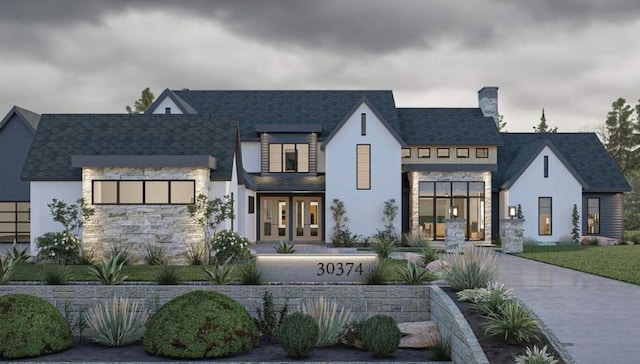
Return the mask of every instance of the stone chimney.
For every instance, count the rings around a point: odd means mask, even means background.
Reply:
[[[482,111],[485,117],[493,117],[497,126],[499,121],[498,106],[498,87],[488,87],[486,86],[478,91],[478,99],[479,107]]]

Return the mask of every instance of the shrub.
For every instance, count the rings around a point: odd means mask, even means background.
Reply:
[[[131,247],[128,245],[117,243],[111,246],[110,253],[111,258],[119,257],[120,262],[124,265],[130,265],[132,262],[132,256]]]
[[[428,239],[426,235],[423,231],[417,230],[412,231],[412,232],[404,234],[404,241],[407,246],[412,247],[428,247],[430,243],[430,239]]]
[[[118,254],[113,257],[109,259],[103,259],[102,265],[95,265],[89,268],[89,273],[95,278],[105,285],[116,285],[121,283],[127,279],[127,276],[122,276],[121,273],[124,262],[120,260],[122,255]]]
[[[39,250],[38,255],[39,259],[48,260],[64,264],[74,263],[78,258],[79,246],[79,240],[77,236],[64,232],[50,232],[41,236],[36,239],[36,244]]]
[[[436,342],[434,346],[427,348],[431,351],[431,355],[430,359],[434,361],[451,361],[451,350],[450,339],[447,337],[443,338],[439,338],[437,342]]]
[[[451,287],[457,291],[465,289],[469,289],[485,287],[491,282],[495,280],[497,265],[497,256],[490,250],[477,247],[470,245],[466,245],[463,253],[456,252],[452,254],[448,254],[442,259],[445,263],[438,272],[441,278],[445,280]]]
[[[278,316],[275,311],[273,303],[273,298],[271,292],[265,291],[262,298],[263,306],[262,311],[259,307],[257,310],[257,317],[254,321],[264,340],[271,341],[276,339],[278,335],[278,330],[284,319],[288,313],[288,306],[286,303],[281,309]]]
[[[499,315],[501,314],[506,304],[507,303],[512,301],[509,297],[505,296],[502,292],[494,290],[490,290],[488,296],[484,299],[476,303],[472,303],[473,308],[477,310],[483,315],[487,316],[492,314]]]
[[[42,280],[49,285],[63,285],[73,278],[72,273],[68,266],[59,264],[49,264],[44,267]]]
[[[89,329],[88,334],[92,340],[102,345],[109,346],[122,346],[134,343],[139,340],[142,336],[143,329],[148,317],[148,312],[139,312],[137,301],[131,301],[123,297],[119,298],[115,296],[105,302],[99,302],[88,311],[86,315],[86,323]]]
[[[296,244],[289,244],[289,243],[282,240],[281,240],[278,246],[273,248],[275,249],[277,254],[292,254],[296,252],[295,245]]]
[[[206,257],[206,249],[204,245],[195,243],[190,244],[186,244],[186,248],[184,253],[187,260],[190,265],[203,265],[205,261]]]
[[[217,260],[211,270],[204,267],[203,266],[203,270],[212,284],[220,285],[224,285],[228,284],[232,282],[232,273],[236,266],[230,264],[230,259],[228,259],[221,265]]]
[[[361,239],[361,236],[356,234],[351,233],[348,227],[345,227],[341,230],[337,231],[331,236],[331,240],[335,247],[340,247],[342,246],[347,247],[352,247],[358,243]]]
[[[534,345],[533,348],[526,348],[525,354],[516,357],[514,364],[558,364],[559,362],[554,356],[547,352],[547,347],[546,345],[541,349]]]
[[[22,294],[9,294],[0,296],[0,344],[0,359],[10,359],[36,356],[63,351],[72,346],[72,332],[60,311],[48,302],[38,297]]]
[[[398,268],[399,274],[402,280],[406,283],[412,285],[420,285],[429,278],[429,273],[422,268],[414,264],[409,261],[408,260],[406,266],[402,268]]]
[[[374,237],[373,249],[380,259],[385,259],[389,258],[390,254],[395,250],[395,243],[396,241],[389,237],[381,236]]]
[[[96,253],[95,249],[92,247],[88,247],[84,246],[80,249],[81,253],[78,259],[78,264],[83,265],[93,265],[95,264],[97,260]]]
[[[146,264],[151,265],[167,265],[169,261],[168,257],[168,253],[165,246],[156,244],[147,244],[145,247],[144,260]]]
[[[390,274],[388,266],[384,260],[380,260],[377,264],[368,266],[364,275],[364,283],[367,285],[381,285],[386,283],[390,279]]]
[[[340,342],[345,345],[349,347],[353,347],[361,349],[363,348],[361,332],[362,332],[362,327],[364,324],[365,320],[355,320],[348,323],[345,326],[340,336]]]
[[[624,241],[628,243],[630,242],[633,244],[640,244],[640,231],[624,231]]]
[[[143,340],[143,347],[149,354],[177,358],[215,358],[235,355],[252,349],[259,341],[258,331],[253,320],[244,307],[234,300],[217,292],[198,290],[176,297],[161,307],[149,321]]]
[[[375,315],[366,320],[362,328],[362,338],[365,349],[373,352],[376,357],[390,357],[397,349],[400,342],[401,333],[395,321],[392,317],[384,315]]]
[[[242,285],[260,285],[263,283],[264,275],[255,262],[256,261],[252,261],[242,266],[240,270],[240,281]]]
[[[319,329],[315,320],[309,315],[299,312],[295,312],[284,319],[278,333],[281,344],[288,355],[295,359],[299,359],[306,358],[314,347],[318,339],[319,333]]]
[[[421,264],[425,266],[434,261],[438,260],[438,250],[432,247],[426,247],[420,251],[420,260]]]
[[[321,347],[334,345],[338,343],[342,331],[351,318],[351,310],[342,308],[339,311],[337,303],[334,299],[328,300],[321,296],[319,298],[311,299],[306,302],[302,302],[300,308],[300,312],[310,315],[317,323],[319,330],[318,340],[316,346]]]
[[[163,266],[161,270],[158,273],[156,277],[156,283],[160,285],[176,285],[180,284],[180,275],[176,267],[172,266]]]
[[[217,233],[216,233],[212,240],[212,245],[216,251],[216,256],[219,260],[224,261],[231,258],[233,260],[241,259],[247,257],[249,254],[249,249],[250,243],[248,239],[239,235],[238,233],[228,230],[223,230]]]
[[[508,289],[504,287],[504,284],[500,284],[496,282],[492,282],[487,285],[487,288],[466,289],[461,291],[457,292],[457,296],[459,301],[467,301],[473,303],[482,303],[487,302],[490,298],[492,292],[497,291],[503,296],[509,299],[513,297],[512,289]]]
[[[0,285],[6,284],[12,279],[15,269],[16,264],[14,260],[8,257],[4,258],[0,258]]]
[[[516,302],[511,301],[506,302],[499,313],[492,313],[486,316],[486,321],[484,325],[484,329],[485,335],[501,337],[506,343],[513,344],[525,343],[537,338],[538,328],[537,320],[531,316],[531,312]]]

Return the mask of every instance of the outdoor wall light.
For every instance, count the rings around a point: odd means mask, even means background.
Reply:
[[[516,215],[516,206],[509,206],[508,209],[508,214],[511,219],[513,219]]]
[[[452,206],[452,214],[453,218],[457,218],[458,216],[458,207],[454,206]]]

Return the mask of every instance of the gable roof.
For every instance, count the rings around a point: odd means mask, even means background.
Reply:
[[[493,118],[484,116],[480,108],[398,108],[397,111],[401,127],[401,136],[408,145],[495,145],[502,145],[502,139]]]
[[[352,110],[354,105],[358,105],[364,97],[379,112],[381,116],[395,132],[399,134],[400,130],[393,94],[390,90],[375,91],[347,90],[323,90],[319,91],[291,90],[237,91],[174,90],[170,92],[191,107],[196,113],[230,114],[240,119],[241,140],[260,140],[255,127],[262,124],[317,124],[322,125],[322,131],[318,139],[323,140],[337,127]]]
[[[493,174],[492,182],[493,189],[509,188],[532,162],[544,147],[548,146],[557,156],[583,187],[583,192],[623,192],[631,189],[617,165],[606,150],[595,133],[502,133],[503,145],[498,148],[498,171]]]
[[[35,113],[31,111],[17,106],[13,106],[11,110],[7,114],[0,122],[0,130],[8,123],[11,118],[15,115],[23,122],[32,133],[35,133],[39,123],[40,118],[40,114]]]
[[[183,114],[197,114],[198,112],[185,101],[174,93],[174,92],[166,88],[147,109],[144,114],[149,114],[158,107],[160,103],[161,103],[167,98],[171,99],[178,107]]]
[[[234,155],[239,152],[238,125],[237,120],[228,116],[196,115],[163,115],[117,114],[43,114],[22,171],[22,179],[34,181],[81,181],[81,168],[72,167],[72,156],[87,156],[96,155],[119,156],[188,156],[199,155],[216,157],[216,169],[211,172],[211,180],[231,180]]]

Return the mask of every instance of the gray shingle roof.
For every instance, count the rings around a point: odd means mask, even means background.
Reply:
[[[354,106],[364,98],[373,105],[393,130],[399,134],[400,128],[392,91],[387,90],[379,91],[360,91],[342,90],[308,91],[293,90],[281,91],[268,90],[262,91],[223,91],[175,90],[171,92],[189,105],[199,113],[232,114],[240,120],[241,140],[255,140],[259,138],[254,126],[261,124],[321,124],[323,129],[319,139],[326,138],[344,119]]]
[[[498,148],[498,171],[493,174],[492,183],[493,190],[497,190],[520,174],[523,169],[527,167],[545,144],[549,145],[560,153],[559,157],[565,160],[582,181],[585,192],[618,192],[629,191],[630,187],[614,160],[610,156],[598,138],[595,133],[502,133],[503,145]]]
[[[311,176],[290,176],[286,175],[262,176],[258,174],[253,174],[245,173],[244,180],[247,187],[257,191],[268,192],[298,192],[302,191],[307,192],[325,192],[325,175]]]
[[[40,118],[40,114],[35,113],[29,110],[16,106],[14,106],[0,122],[0,130],[5,125],[14,113],[27,125],[34,134],[38,126]]]
[[[502,145],[502,140],[493,118],[485,117],[479,108],[398,108],[397,111],[401,127],[401,136],[408,145]]]
[[[210,176],[214,180],[230,180],[232,175],[233,157],[238,143],[237,120],[227,116],[195,115],[81,114],[43,114],[22,172],[22,180],[81,180],[81,168],[72,167],[71,159],[72,155],[209,155],[217,158],[217,166]]]

